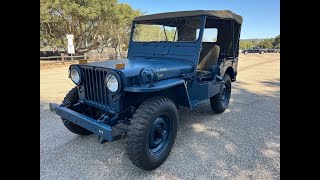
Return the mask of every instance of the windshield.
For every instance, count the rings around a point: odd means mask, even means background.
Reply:
[[[184,17],[186,18],[163,19],[143,22],[139,22],[135,23],[134,27],[132,40],[135,42],[191,42],[196,41],[199,36],[199,31],[201,23],[200,17]]]

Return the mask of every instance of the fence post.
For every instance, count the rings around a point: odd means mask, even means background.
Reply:
[[[101,58],[101,53],[98,54],[99,62]]]
[[[61,53],[61,59],[63,65],[65,61],[65,54],[63,53]]]
[[[86,61],[87,57],[87,54],[85,52],[84,54],[84,58]]]

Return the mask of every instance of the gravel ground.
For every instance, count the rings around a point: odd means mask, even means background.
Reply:
[[[97,136],[93,135],[82,137],[71,133],[63,125],[59,117],[49,111],[48,102],[60,103],[65,95],[74,85],[67,77],[67,65],[61,66],[45,66],[40,69],[40,150],[40,179],[148,179],[272,179],[280,179],[280,54],[250,54],[246,55],[240,54],[238,80],[233,85],[231,100],[228,108],[223,114],[213,114],[208,101],[201,103],[198,108],[191,110],[184,108],[179,109],[180,121],[176,142],[168,158],[159,168],[150,172],[141,170],[131,164],[125,152],[125,139],[109,143],[102,144],[98,143]]]

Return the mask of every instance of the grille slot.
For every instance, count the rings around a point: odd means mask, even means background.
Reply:
[[[104,78],[107,72],[99,69],[85,68],[84,66],[83,70],[84,86],[85,94],[85,98],[88,102],[103,106],[107,105],[107,93],[106,89],[104,85]]]

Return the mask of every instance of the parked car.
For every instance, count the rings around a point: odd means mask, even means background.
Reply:
[[[263,53],[268,52],[268,49],[257,47],[250,47],[252,48],[244,49],[243,52],[245,54],[252,53],[256,53],[265,54]]]
[[[268,48],[267,51],[269,53],[278,53],[278,49],[272,48]]]
[[[96,134],[99,138],[100,143],[116,140],[126,135],[127,147],[127,154],[131,162],[138,167],[147,170],[155,169],[164,162],[171,150],[176,138],[179,119],[178,108],[182,106],[194,108],[202,101],[210,100],[211,109],[216,113],[223,113],[228,106],[231,94],[231,82],[236,81],[239,50],[239,42],[242,17],[229,11],[199,10],[195,11],[184,11],[155,14],[136,17],[133,21],[127,59],[96,62],[85,64],[72,64],[69,69],[69,76],[76,86],[70,90],[61,104],[50,103],[50,110],[60,116],[65,127],[75,134],[83,135]],[[159,26],[163,33],[163,41],[154,36],[154,40],[146,40],[140,39],[140,32],[142,26]],[[218,28],[217,40],[213,42],[203,42],[203,35],[206,29]],[[176,31],[174,38],[169,39],[166,35],[164,26],[168,26]],[[148,37],[155,33],[149,32]]]

